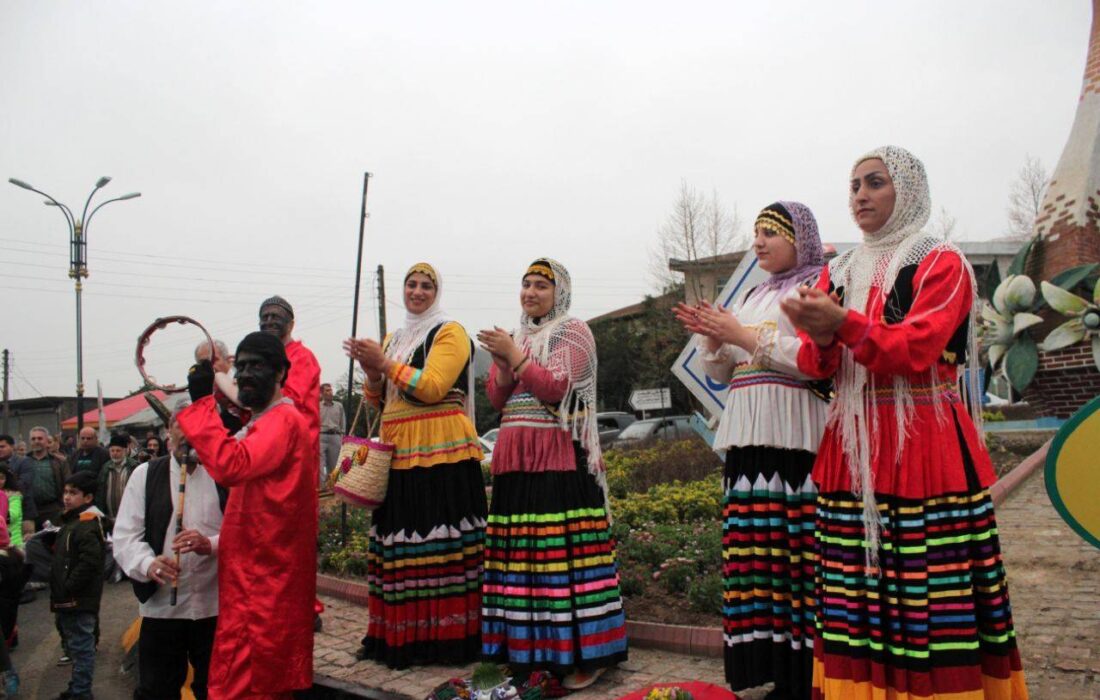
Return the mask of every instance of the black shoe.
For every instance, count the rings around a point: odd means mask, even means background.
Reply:
[[[314,633],[318,633],[322,631],[323,625],[323,621],[320,614],[315,613],[313,628]]]
[[[355,653],[355,658],[359,661],[364,661],[371,660],[371,655],[365,646],[361,646]]]
[[[19,601],[19,605],[27,604],[35,601],[37,596],[36,592],[33,589],[25,588],[21,594]]]

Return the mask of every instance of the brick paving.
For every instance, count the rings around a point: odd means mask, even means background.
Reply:
[[[1084,541],[1065,524],[1050,503],[1046,493],[1043,473],[1039,469],[997,508],[998,527],[1008,578],[1013,614],[1025,672],[1032,700],[1063,698],[1078,700],[1100,699],[1100,551]]]
[[[433,689],[451,678],[471,676],[474,666],[429,666],[403,670],[392,670],[372,662],[355,661],[354,655],[366,625],[364,610],[358,605],[334,598],[321,596],[326,608],[323,631],[315,636],[315,673],[376,691],[384,691],[376,697],[421,700]],[[569,695],[570,700],[605,700],[618,697],[653,684],[697,680],[725,686],[724,673],[721,658],[702,658],[632,647],[629,661],[609,670],[592,688]],[[765,694],[762,689],[741,695],[747,700],[759,700]]]
[[[1065,525],[1047,499],[1041,471],[1034,473],[998,507],[997,513],[1017,632],[1032,700],[1063,698],[1075,700],[1100,699],[1100,552],[1083,541]],[[473,667],[421,667],[396,672],[373,663],[355,661],[354,654],[366,625],[363,607],[334,598],[322,598],[328,608],[323,632],[315,637],[315,673],[354,685],[377,698],[422,700],[433,688],[455,676],[469,677]],[[721,659],[695,657],[633,647],[629,662],[607,672],[593,688],[568,696],[577,700],[608,700],[655,683],[696,680],[724,685]],[[741,694],[745,700],[760,700],[763,690]]]

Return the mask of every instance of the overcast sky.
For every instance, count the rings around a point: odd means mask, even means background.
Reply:
[[[402,320],[400,276],[417,259],[431,260],[443,273],[443,304],[472,331],[493,324],[515,326],[519,278],[531,258],[546,255],[560,259],[574,275],[574,313],[584,319],[638,301],[654,288],[646,267],[658,228],[673,206],[681,181],[719,196],[748,220],[773,199],[798,199],[813,208],[828,242],[857,238],[845,207],[848,170],[856,156],[885,142],[906,146],[926,162],[935,206],[949,209],[963,238],[988,239],[1004,234],[1009,187],[1029,153],[1053,170],[1070,127],[1081,83],[1090,19],[1090,2],[636,2],[47,2],[9,0],[0,4],[0,176],[21,178],[79,210],[99,175],[113,176],[101,198],[141,190],[141,199],[110,204],[89,225],[89,277],[84,290],[85,383],[91,396],[100,378],[107,396],[126,394],[141,383],[132,361],[136,336],[156,316],[193,315],[232,345],[254,327],[258,301],[279,292],[296,306],[298,336],[318,354],[326,381],[338,381],[348,370],[338,344],[350,331],[362,172],[372,171],[359,334],[377,334],[374,268],[385,264],[390,328]],[[64,221],[42,198],[0,180],[1,345],[14,354],[13,398],[75,392],[74,305]],[[183,378],[192,335],[182,331],[150,349],[151,362]]]

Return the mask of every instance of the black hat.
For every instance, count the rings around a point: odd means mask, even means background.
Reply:
[[[284,309],[289,315],[291,319],[294,319],[294,312],[292,307],[288,301],[278,295],[275,295],[262,302],[260,306],[260,312],[265,307],[273,305]]]
[[[116,447],[128,448],[130,444],[129,436],[122,434],[115,434],[111,436],[109,443],[109,447]]]
[[[247,335],[239,344],[236,351],[238,358],[242,352],[251,352],[259,355],[272,364],[277,369],[285,369],[289,374],[290,363],[287,357],[284,344],[280,339],[268,333],[256,331]]]

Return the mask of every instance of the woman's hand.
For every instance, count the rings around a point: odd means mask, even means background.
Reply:
[[[480,346],[493,355],[494,360],[501,369],[508,369],[509,371],[523,361],[525,354],[517,345],[509,333],[497,326],[492,329],[479,331],[477,337]],[[498,360],[506,363],[501,366]]]
[[[393,361],[386,357],[380,344],[372,339],[362,339],[348,338],[343,343],[343,348],[347,356],[357,360],[371,382],[377,383],[392,365]]]
[[[839,299],[835,293],[826,294],[820,289],[805,286],[798,288],[798,297],[787,297],[780,302],[781,308],[795,327],[807,333],[816,344],[823,346],[831,345],[836,331],[843,324],[847,311],[839,304]]]
[[[672,312],[684,329],[691,333],[703,336],[707,350],[713,354],[721,348],[721,341],[710,336],[707,330],[703,325],[699,315],[700,303],[693,306],[680,302],[673,307]]]
[[[731,344],[752,352],[756,345],[756,334],[741,324],[734,314],[724,307],[712,305],[706,302],[701,302],[692,308],[680,303],[673,311],[687,330],[706,336],[709,351],[715,352],[724,344]]]

